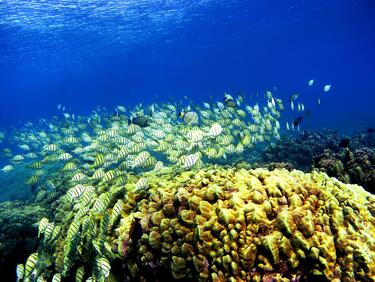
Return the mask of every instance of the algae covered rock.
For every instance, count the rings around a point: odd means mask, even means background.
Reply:
[[[92,191],[90,202],[79,198],[72,201],[69,197],[61,199],[54,226],[59,226],[59,232],[55,238],[42,239],[38,253],[37,275],[47,278],[58,272],[68,279],[75,277],[79,269],[84,279],[91,277],[99,281],[171,281],[175,280],[194,281],[314,281],[372,281],[375,277],[375,197],[356,185],[344,184],[321,173],[315,172],[308,174],[295,170],[278,169],[271,171],[264,169],[249,170],[242,168],[208,166],[199,170],[179,171],[169,169],[162,173],[146,173],[141,176],[148,179],[149,188],[139,191],[134,187],[140,177],[129,175],[126,185],[109,187],[107,191]],[[44,263],[50,260],[54,263]]]
[[[330,176],[338,178],[341,181],[345,183],[351,183],[360,185],[373,194],[375,191],[375,150],[366,147],[352,151],[347,148],[343,149],[337,153],[327,150],[314,158],[314,169],[325,172]]]
[[[39,219],[47,213],[47,211],[39,206],[34,204],[25,204],[19,201],[14,201],[12,202],[6,202],[0,203],[0,270],[3,276],[4,277],[8,277],[12,274],[13,275],[15,271],[12,267],[27,257],[29,253],[35,251],[37,248],[37,223]]]

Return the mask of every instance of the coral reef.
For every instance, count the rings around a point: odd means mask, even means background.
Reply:
[[[295,170],[276,169],[272,171],[261,169],[250,170],[236,167],[207,166],[199,170],[183,171],[168,168],[161,173],[146,173],[141,176],[129,174],[125,185],[111,185],[102,183],[96,187],[88,186],[78,189],[74,187],[61,200],[53,223],[44,218],[38,227],[42,237],[39,252],[31,254],[25,265],[25,277],[33,275],[46,278],[61,274],[66,279],[88,279],[100,281],[290,281],[373,281],[375,277],[375,197],[357,185],[345,184],[320,172],[305,173]],[[139,189],[140,178],[148,185]]]
[[[263,163],[278,162],[283,162],[292,164],[296,168],[305,171],[309,171],[313,163],[313,159],[315,155],[323,153],[324,149],[329,149],[335,152],[339,150],[339,144],[343,137],[335,131],[329,130],[322,130],[324,131],[317,132],[305,131],[295,136],[285,136],[279,140],[277,140],[264,148],[259,158]]]
[[[350,149],[346,148],[335,154],[330,150],[326,150],[321,154],[314,158],[314,169],[325,172],[330,176],[335,177],[345,183],[354,183],[362,186],[371,193],[375,193],[375,153],[372,149],[366,148],[358,149],[352,152]]]
[[[343,147],[347,147],[352,151],[365,148],[375,149],[375,133],[371,130],[357,132],[350,136],[346,136],[332,130],[326,129],[318,132],[304,131],[294,136],[284,136],[283,138],[272,143],[262,149],[262,153],[254,159],[253,157],[252,161],[259,162],[261,165],[266,166],[271,162],[279,162],[290,163],[296,168],[305,171],[310,171],[312,167],[315,163],[314,158],[322,154],[325,150],[329,150],[333,153],[338,153]],[[359,185],[362,182],[351,182]]]
[[[14,276],[15,271],[14,266],[18,262],[22,261],[27,257],[30,252],[37,249],[37,228],[36,224],[41,217],[46,214],[46,210],[36,205],[27,205],[18,201],[8,202],[0,203],[0,271],[2,274],[2,278]],[[14,279],[10,279],[6,281],[14,281]]]
[[[350,139],[351,140],[350,149],[355,150],[355,149],[359,149],[363,147],[367,147],[373,149],[375,148],[375,129],[373,128],[369,128],[368,130],[356,132]]]

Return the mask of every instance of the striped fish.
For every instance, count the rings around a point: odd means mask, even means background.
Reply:
[[[53,152],[58,150],[60,148],[55,144],[48,144],[44,146],[43,149],[44,150],[49,152]]]
[[[73,222],[71,223],[67,232],[67,236],[68,238],[72,238],[78,233],[80,226],[80,222],[75,221],[71,221]]]
[[[17,281],[21,281],[23,279],[24,275],[24,265],[22,264],[18,264],[16,268],[16,271]]]
[[[200,157],[196,154],[189,154],[191,155],[187,155],[183,162],[183,168],[187,168],[188,169],[193,167],[197,162],[199,158]]]
[[[33,159],[38,157],[36,153],[32,152],[29,153],[24,156],[28,158],[30,159]]]
[[[71,154],[67,153],[62,153],[64,154],[59,155],[57,159],[61,161],[66,161],[74,158],[73,157]]]
[[[129,125],[127,132],[127,134],[131,135],[135,134],[138,130],[140,130],[141,127],[137,125],[132,123],[132,124]]]
[[[99,239],[95,240],[93,240],[91,241],[94,249],[97,254],[97,255],[101,256],[104,254],[102,253],[103,247],[103,241]]]
[[[108,212],[106,211],[104,214],[104,215],[100,222],[100,233],[105,234],[108,228],[110,221],[110,216]]]
[[[60,233],[61,229],[61,226],[60,225],[56,225],[53,230],[52,235],[50,240],[51,242],[55,241]]]
[[[96,200],[92,209],[94,212],[102,214],[107,208],[110,202],[110,196],[108,192],[101,194]]]
[[[1,170],[4,172],[9,172],[13,170],[13,166],[11,165],[8,165],[4,166]]]
[[[98,154],[95,158],[95,160],[93,166],[96,167],[102,166],[105,162],[105,159],[103,155],[102,154]]]
[[[244,110],[240,109],[238,109],[237,112],[238,115],[243,118],[246,116],[246,112]]]
[[[110,225],[114,225],[113,224],[120,214],[124,204],[123,200],[119,199],[114,206],[112,210],[111,216],[110,219]]]
[[[242,144],[240,143],[238,143],[235,149],[235,151],[237,154],[241,154],[244,150],[244,148]]]
[[[196,112],[192,111],[189,111],[183,114],[183,118],[186,123],[190,125],[198,123],[198,114]]]
[[[34,169],[38,169],[42,168],[43,164],[42,162],[38,161],[33,163],[32,162],[29,166],[28,164],[28,167]]]
[[[94,228],[95,224],[94,220],[90,217],[85,217],[82,221],[82,233],[85,234],[90,234]]]
[[[78,144],[79,143],[79,139],[78,138],[73,136],[69,136],[69,137],[63,139],[63,143],[70,145]]]
[[[103,181],[109,183],[115,178],[116,174],[117,173],[113,170],[109,170],[104,174]]]
[[[34,185],[38,183],[40,179],[41,178],[37,175],[33,175],[27,179],[26,182],[27,185]]]
[[[220,136],[218,137],[218,141],[220,144],[226,146],[224,145],[228,145],[232,143],[233,141],[233,137],[230,135],[223,135],[225,136]]]
[[[22,162],[24,159],[25,158],[21,155],[15,155],[12,159],[11,161],[14,162]]]
[[[169,143],[164,140],[160,141],[156,149],[156,151],[161,152],[163,152],[167,150],[170,145]]]
[[[45,240],[46,240],[50,239],[53,233],[54,227],[54,223],[52,222],[53,223],[48,223],[45,229],[44,236]]]
[[[86,177],[87,176],[80,172],[78,173],[77,173],[72,177],[71,181],[74,182],[82,182]]]
[[[104,170],[103,169],[99,169],[95,171],[92,177],[92,179],[97,180],[99,180],[103,178],[105,174]]]
[[[38,236],[39,238],[41,234],[43,234],[49,222],[50,221],[46,218],[42,218],[39,222],[38,229]]]
[[[69,162],[65,164],[62,170],[65,171],[71,171],[77,168],[76,164],[72,162]]]
[[[37,193],[36,197],[36,201],[39,202],[44,199],[47,194],[47,191],[43,189],[44,190],[39,190]]]
[[[29,278],[34,270],[38,261],[38,253],[32,253],[28,258],[25,265],[25,278]]]
[[[219,136],[222,132],[223,130],[222,126],[218,123],[213,123],[210,128],[208,134],[209,136],[214,138],[215,137]]]
[[[80,202],[79,202],[81,206],[86,206],[90,204],[92,197],[92,192],[89,191],[89,190],[85,190],[87,191],[84,191],[80,199]]]
[[[40,169],[38,170],[36,170],[34,176],[38,177],[42,176],[45,172],[44,170]]]
[[[78,184],[68,190],[67,194],[70,198],[75,199],[73,198],[77,198],[81,196],[85,189],[83,185],[82,184]]]
[[[225,149],[225,152],[229,154],[233,154],[235,152],[236,148],[233,144],[229,144]]]
[[[202,141],[204,136],[204,132],[202,130],[198,129],[193,129],[188,132],[186,136],[188,136],[186,137],[192,141],[192,142],[196,143]]]
[[[76,282],[83,282],[84,272],[85,274],[84,269],[84,267],[82,266],[80,266],[77,270],[76,272],[75,279]]]
[[[30,150],[30,148],[27,144],[24,144],[17,146],[23,150],[28,151]]]
[[[122,159],[126,157],[129,153],[129,152],[128,148],[122,148],[118,151],[118,155],[117,153],[119,159]]]
[[[159,161],[157,161],[154,167],[154,171],[158,171],[161,170],[164,166],[163,162]]]
[[[140,191],[148,188],[149,185],[148,182],[147,178],[141,177],[141,179],[140,177],[136,183],[136,187],[135,185],[136,191]]]
[[[74,220],[78,220],[89,213],[90,209],[89,207],[85,206],[83,208],[79,208],[79,209],[76,213],[74,218],[76,219]]]
[[[74,240],[72,241],[68,241],[70,242],[66,245],[67,247],[67,251],[64,250],[64,254],[63,269],[63,276],[67,275],[66,274],[72,266],[75,258],[74,256],[74,252],[70,251],[71,249],[75,249],[75,244]]]
[[[246,147],[251,143],[251,139],[249,135],[247,134],[246,134],[241,141],[242,145],[245,147]]]
[[[134,159],[133,166],[134,167],[138,167],[144,164],[149,157],[150,157],[150,153],[146,151],[142,151],[142,152],[138,154],[138,156]]]
[[[127,179],[126,175],[121,175],[117,177],[115,183],[117,185],[125,185],[127,183]]]
[[[146,159],[144,163],[143,162],[142,167],[146,168],[150,168],[151,167],[156,163],[156,159],[152,156],[150,156],[150,157]]]
[[[61,282],[61,274],[59,273],[57,273],[55,274],[54,275],[52,279],[52,282]]]
[[[99,277],[102,276],[106,278],[108,277],[110,272],[111,268],[109,261],[104,257],[103,257],[96,259],[96,266],[99,273]]]

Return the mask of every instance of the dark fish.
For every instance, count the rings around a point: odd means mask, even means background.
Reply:
[[[149,117],[141,115],[143,116],[138,116],[134,118],[130,119],[128,119],[128,124],[135,124],[140,126],[141,127],[147,127],[148,125],[148,118]]]
[[[143,233],[139,218],[135,218],[132,222],[129,230],[129,234],[122,243],[122,251],[125,256],[125,258],[129,251],[129,244],[130,240],[134,243],[132,244],[137,244],[138,241],[141,237]]]
[[[224,102],[227,107],[233,107],[231,108],[236,107],[236,103],[233,99],[229,99]]]
[[[349,146],[350,140],[347,138],[345,138],[341,140],[339,144],[339,147],[343,148],[347,148]]]
[[[310,110],[306,110],[305,115],[301,116],[298,117],[294,119],[293,124],[295,126],[301,125],[300,124],[303,120],[305,118],[310,115],[311,111]]]
[[[224,97],[224,102],[225,106],[230,107],[234,107],[236,106],[236,102],[235,101],[231,95],[225,94]]]
[[[304,116],[300,116],[298,117],[293,120],[293,124],[294,126],[298,126],[302,121],[304,118]]]
[[[375,128],[369,128],[365,131],[370,134],[375,132]]]
[[[140,223],[140,219],[138,218],[134,218],[134,220],[131,226],[129,233],[130,237],[134,243],[138,242],[138,240],[142,237],[143,233],[143,231]]]

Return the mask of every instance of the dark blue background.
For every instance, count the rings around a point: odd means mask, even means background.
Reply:
[[[374,125],[375,87],[375,5],[372,0],[314,1],[176,1],[176,5],[169,1],[135,1],[131,15],[119,14],[118,0],[87,7],[43,7],[39,11],[37,0],[31,8],[24,3],[13,13],[18,13],[22,10],[25,17],[14,23],[8,20],[11,15],[10,2],[0,3],[0,129],[16,124],[18,120],[32,120],[42,117],[47,117],[57,113],[57,104],[61,103],[76,113],[88,113],[98,105],[113,107],[118,104],[131,105],[140,102],[148,103],[156,99],[160,101],[172,96],[178,99],[186,95],[196,100],[207,100],[211,94],[220,100],[225,90],[234,93],[243,89],[247,94],[261,92],[277,86],[277,95],[286,99],[292,93],[301,93],[301,99],[313,113],[303,126],[311,128],[329,127],[339,129],[365,128]],[[48,12],[55,16],[60,27],[50,27],[51,21],[43,18]],[[323,84],[332,83],[332,90],[327,93],[322,93]],[[307,89],[307,81],[313,77],[317,80],[313,87]],[[28,22],[27,15],[35,13],[39,13],[33,22]],[[322,105],[318,108],[314,103],[318,96],[322,96]],[[92,17],[97,8],[106,17]],[[292,119],[296,115],[286,113],[287,118]]]

